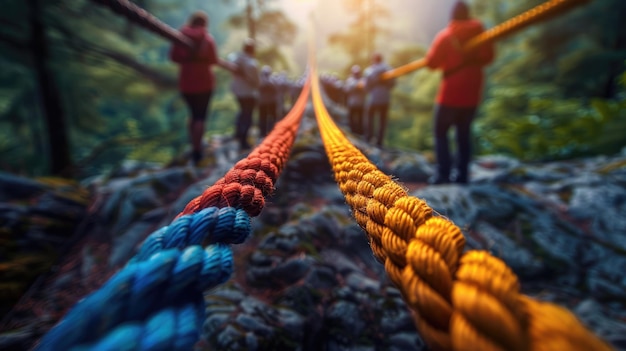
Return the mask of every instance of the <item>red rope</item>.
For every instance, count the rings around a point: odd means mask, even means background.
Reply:
[[[225,175],[213,185],[208,188],[199,196],[190,201],[185,208],[178,216],[194,213],[208,207],[230,207],[243,208],[251,217],[258,216],[265,205],[265,198],[273,192],[275,183],[288,159],[306,106],[311,83],[307,80],[298,99],[291,110],[284,119],[277,123],[273,129],[260,145],[256,148],[245,158],[236,163]]]

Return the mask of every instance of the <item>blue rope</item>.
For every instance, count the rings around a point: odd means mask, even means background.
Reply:
[[[133,259],[100,288],[75,305],[61,321],[43,337],[36,350],[69,350],[74,347],[101,350],[189,350],[199,338],[199,330],[204,314],[203,291],[228,281],[233,269],[233,258],[229,243],[242,243],[251,231],[250,219],[245,211],[232,208],[208,208],[193,214],[179,217],[170,225],[157,230],[147,238]],[[213,243],[204,249],[198,244]]]
[[[178,218],[168,226],[162,228],[154,232],[146,239],[133,259],[141,261],[146,259],[156,252],[168,248],[182,248],[191,245],[198,245],[204,242],[208,244],[219,242],[229,244],[238,244],[244,242],[251,230],[249,215],[243,210],[230,207],[220,208],[211,207],[202,210],[192,215],[186,215]]]
[[[129,323],[121,325],[96,343],[72,348],[71,351],[79,351],[140,350],[161,350],[166,351],[173,350],[190,351],[199,338],[199,331],[203,322],[203,316],[197,313],[199,307],[193,303],[189,303],[177,308],[168,308],[155,313],[145,324],[139,323]],[[204,306],[201,302],[200,308]]]

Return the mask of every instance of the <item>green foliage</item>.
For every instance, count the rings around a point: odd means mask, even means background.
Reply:
[[[127,158],[165,163],[188,147],[186,107],[182,104],[176,88],[177,66],[168,60],[169,42],[147,31],[129,24],[127,20],[88,0],[55,0],[44,2],[43,16],[48,44],[50,48],[48,66],[55,79],[68,125],[72,156],[78,167],[76,177],[84,177],[111,169]],[[0,72],[0,167],[4,170],[27,175],[42,175],[46,173],[47,153],[42,111],[38,101],[37,81],[30,62],[29,23],[25,19],[29,11],[29,2],[10,1],[0,17],[5,26],[0,29],[0,48],[7,54],[0,57],[0,64],[4,67]],[[171,22],[182,24],[195,8],[174,3],[170,0],[154,0],[141,2],[160,18],[159,11],[166,11]],[[226,93],[229,76],[221,75],[214,99],[218,100]],[[210,18],[220,18],[213,10]],[[168,11],[175,8],[180,11]]]
[[[440,81],[439,73],[426,70],[422,70],[411,76],[402,77],[397,80],[396,86],[392,92],[392,102],[389,115],[388,131],[386,135],[386,142],[389,146],[400,149],[408,149],[422,151],[431,150],[434,144],[432,132],[432,114],[436,92]]]
[[[482,153],[489,154],[495,153],[512,155],[524,160],[546,160],[577,157],[598,154],[610,154],[618,152],[626,143],[626,100],[622,94],[619,99],[611,100],[596,98],[589,100],[554,97],[553,86],[535,87],[533,92],[524,87],[495,90],[483,106],[481,119],[476,122],[476,129],[478,137],[478,145]]]
[[[328,41],[329,44],[339,48],[348,54],[351,59],[349,65],[358,64],[365,68],[371,61],[371,56],[376,49],[376,45],[378,41],[382,40],[387,32],[386,28],[380,24],[382,20],[388,19],[390,15],[388,8],[378,2],[371,0],[343,0],[343,4],[350,12],[355,14],[354,20],[349,23],[345,31],[335,33],[329,36]]]
[[[478,152],[482,154],[499,153],[508,154],[526,160],[547,160],[617,152],[626,144],[625,115],[621,109],[624,105],[624,88],[618,84],[623,73],[626,56],[626,28],[618,24],[620,18],[617,14],[626,12],[626,3],[615,0],[609,0],[602,2],[596,2],[545,23],[538,24],[498,43],[498,58],[488,70],[486,97],[480,111],[480,116],[475,125]],[[534,4],[512,6],[508,12],[510,17]]]
[[[271,66],[275,71],[282,70],[289,70],[289,60],[281,50],[281,46],[288,46],[293,44],[297,33],[297,26],[289,19],[287,15],[280,10],[273,8],[265,1],[258,0],[256,1],[248,1],[246,7],[240,8],[228,18],[227,24],[230,29],[242,30],[246,30],[249,36],[254,38],[257,42],[257,59],[261,64]]]
[[[626,2],[622,0],[594,1],[561,17],[526,29],[498,43],[496,61],[487,69],[484,99],[475,125],[476,153],[505,153],[526,160],[544,160],[615,152],[626,144],[626,72],[626,27],[621,23],[626,16]],[[126,158],[162,162],[178,155],[188,148],[186,108],[176,89],[177,66],[168,61],[169,42],[131,24],[127,20],[88,0],[42,0],[49,59],[47,65],[54,77],[68,124],[73,160],[81,167],[78,177],[84,177],[111,169]],[[0,169],[27,175],[44,175],[47,169],[46,133],[30,44],[29,1],[5,0],[0,15],[0,129]],[[441,77],[437,72],[422,70],[398,79],[393,94],[386,143],[393,147],[423,151],[432,150],[432,113],[435,96]],[[344,29],[330,36],[329,43],[351,59],[338,70],[344,78],[353,64],[369,65],[370,53],[386,37],[387,26],[394,26],[386,15],[410,17],[410,13],[390,14],[384,2],[374,1],[370,8],[361,0],[347,0],[343,3],[353,11]],[[180,27],[194,10],[203,9],[209,14],[211,31],[219,45],[241,35],[249,23],[241,1],[151,0],[137,2],[173,27]],[[257,53],[259,61],[278,70],[291,71],[293,59],[283,50],[295,42],[296,28],[289,15],[272,6],[275,2],[251,1],[259,49]],[[232,135],[237,106],[228,89],[230,73],[215,68],[218,81],[207,126],[207,134]],[[472,10],[489,28],[543,1],[536,0],[522,2],[507,0],[495,4],[488,0],[472,0]],[[415,45],[402,47],[384,54],[390,64],[396,67],[423,56],[426,48]]]

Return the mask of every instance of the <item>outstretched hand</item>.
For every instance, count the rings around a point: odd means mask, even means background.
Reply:
[[[239,75],[243,75],[239,66],[229,61],[221,59],[218,59],[218,65],[234,74]]]

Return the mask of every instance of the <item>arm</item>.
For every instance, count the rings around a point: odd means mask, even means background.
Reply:
[[[475,64],[482,66],[488,65],[494,60],[495,54],[494,43],[491,41],[486,43],[475,49],[472,54],[471,61]],[[473,36],[479,35],[484,31],[484,27],[479,21],[477,24],[477,28],[476,32]]]
[[[203,58],[212,64],[214,64],[234,74],[242,74],[237,64],[231,61],[222,59],[223,58],[218,57],[218,50],[214,40],[212,36],[208,34],[207,41],[208,46],[209,50],[202,52],[204,53]]]
[[[216,64],[220,67],[229,71],[234,74],[239,74],[239,70],[237,65],[229,61],[219,58],[217,58],[217,60]]]
[[[494,60],[495,56],[495,51],[494,44],[493,42],[489,42],[484,44],[480,47],[477,57],[478,63],[484,66],[489,64]]]
[[[169,56],[170,60],[176,63],[182,63],[190,60],[190,50],[187,48],[179,44],[173,44],[169,52]]]
[[[443,68],[445,62],[445,58],[447,53],[445,49],[445,40],[446,36],[441,31],[435,38],[425,57],[426,59],[427,66],[432,69],[436,69]]]
[[[202,62],[206,63],[210,65],[218,63],[217,50],[216,44],[211,36],[207,34],[202,40],[197,43],[198,47],[197,47],[193,56],[193,60]]]

